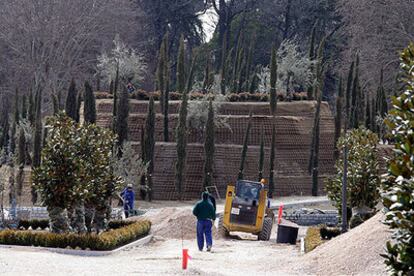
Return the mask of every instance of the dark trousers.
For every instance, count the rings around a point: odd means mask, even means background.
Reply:
[[[200,251],[203,250],[204,244],[204,237],[208,248],[212,246],[212,221],[210,220],[198,220],[197,223],[197,239],[198,247]]]

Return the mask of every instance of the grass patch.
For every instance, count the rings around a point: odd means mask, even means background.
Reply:
[[[130,223],[119,223],[112,229],[106,232],[99,234],[92,233],[90,234],[81,234],[69,233],[59,234],[47,232],[38,232],[26,230],[6,230],[0,231],[0,244],[9,245],[34,246],[58,248],[87,249],[99,251],[112,250],[136,240],[147,235],[149,233],[151,226],[151,222],[147,220]]]
[[[304,241],[305,245],[305,253],[307,253],[311,251],[323,243],[320,230],[320,227],[312,227],[308,228]]]

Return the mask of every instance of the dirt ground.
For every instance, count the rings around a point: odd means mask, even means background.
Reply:
[[[133,247],[111,255],[102,257],[82,257],[49,252],[41,252],[34,249],[0,249],[0,275],[358,275],[380,275],[385,274],[385,268],[382,264],[382,260],[378,255],[389,235],[381,225],[379,216],[346,234],[334,239],[305,255],[301,254],[299,245],[284,245],[276,244],[276,226],[274,226],[271,241],[257,241],[256,237],[246,234],[239,234],[227,239],[218,238],[214,231],[215,236],[212,252],[199,252],[195,240],[195,220],[191,213],[191,208],[188,204],[182,203],[161,204],[151,205],[145,217],[153,221],[152,233],[154,237],[149,244],[139,247]],[[186,271],[181,270],[181,248],[187,248],[192,258]],[[299,236],[304,236],[306,228],[300,227]]]

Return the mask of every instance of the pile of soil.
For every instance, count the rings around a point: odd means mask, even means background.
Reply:
[[[339,236],[323,244],[304,256],[303,260],[306,266],[317,275],[387,275],[384,260],[380,255],[384,252],[384,247],[387,240],[391,237],[391,232],[388,227],[381,223],[384,218],[383,214],[380,212],[364,223],[345,234]]]
[[[192,208],[181,208],[170,207],[166,208],[149,210],[144,216],[144,217],[152,222],[151,233],[155,236],[160,237],[166,239],[177,239],[192,240],[196,238],[196,217],[192,213]],[[213,226],[213,237],[217,239],[221,238],[217,231],[217,227]]]

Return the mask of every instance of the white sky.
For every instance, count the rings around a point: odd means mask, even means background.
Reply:
[[[207,10],[206,13],[201,15],[200,18],[203,23],[203,27],[205,34],[205,40],[206,42],[210,41],[213,35],[218,19],[218,17],[214,9],[215,8],[211,8]]]

